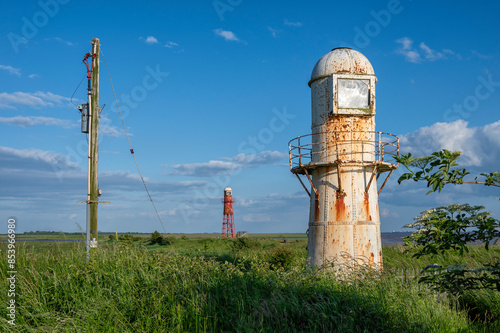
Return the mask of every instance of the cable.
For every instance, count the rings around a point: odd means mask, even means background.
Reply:
[[[76,92],[85,78],[86,75],[84,75],[82,79],[73,93],[70,100],[71,104],[73,104],[74,106],[78,106],[76,105],[72,102],[72,100]]]
[[[134,154],[134,150],[132,148],[128,133],[123,119],[121,111],[119,107],[116,95],[108,67],[103,54],[102,50],[101,48],[100,52],[103,58],[104,63],[107,70],[111,85],[114,97],[117,107],[122,123],[124,130],[130,149],[133,158],[135,163],[141,179],[151,202],[165,234],[166,234],[166,230],[163,224],[157,209],[151,196],[141,172],[138,164]]]

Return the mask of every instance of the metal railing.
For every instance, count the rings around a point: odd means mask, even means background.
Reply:
[[[305,135],[290,140],[289,145],[289,157],[290,169],[293,171],[299,169],[324,165],[347,163],[376,164],[381,164],[385,165],[390,169],[397,168],[398,162],[393,158],[399,155],[399,138],[393,134],[376,131],[339,131],[335,132],[322,132]]]

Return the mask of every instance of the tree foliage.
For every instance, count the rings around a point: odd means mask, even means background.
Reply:
[[[488,251],[490,243],[495,243],[500,237],[500,220],[493,218],[489,212],[484,210],[484,206],[472,206],[468,204],[456,204],[430,209],[423,212],[412,223],[404,226],[418,230],[404,239],[406,246],[415,250],[415,257],[440,254],[450,250],[457,251],[462,255],[469,251],[468,247],[471,243],[480,242]],[[469,183],[500,187],[500,172],[493,172],[488,174],[482,173],[473,181],[467,181],[463,179],[471,173],[464,168],[460,168],[457,161],[462,153],[458,151],[452,152],[447,150],[443,150],[427,156],[414,157],[410,154],[399,156],[398,161],[409,170],[398,179],[399,183],[411,179],[415,181],[426,181],[429,189],[427,194],[441,190],[447,184],[460,184]],[[486,263],[481,267],[470,269],[465,265],[456,265],[448,266],[444,270],[431,264],[423,270],[429,273],[422,277],[420,281],[431,285],[437,290],[460,294],[466,290],[483,289],[492,289],[500,291],[500,260],[496,262]]]
[[[500,187],[500,172],[493,172],[488,174],[482,173],[476,177],[474,181],[467,181],[463,179],[471,173],[464,168],[460,168],[457,161],[462,153],[459,151],[452,152],[448,150],[444,149],[430,155],[419,157],[414,157],[411,153],[397,157],[396,160],[406,168],[408,172],[404,173],[398,180],[399,185],[404,180],[412,179],[415,181],[427,180],[427,185],[430,189],[427,194],[437,191],[441,192],[442,188],[447,184],[462,184],[466,183],[477,184]]]

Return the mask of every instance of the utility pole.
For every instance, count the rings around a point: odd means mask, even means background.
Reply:
[[[90,240],[87,247],[93,248],[97,248],[98,208],[99,193],[98,182],[98,138],[99,116],[99,58],[100,46],[98,38],[93,38],[92,43],[92,68],[91,81],[92,79],[91,91],[89,91],[89,136],[88,159],[88,197],[87,195],[89,217],[86,218],[90,221],[90,226],[86,226],[91,229],[87,231],[87,235],[90,235]]]
[[[87,66],[88,92],[87,104],[80,105],[78,108],[82,114],[82,124],[81,129],[82,133],[88,133],[88,176],[87,201],[77,201],[80,203],[86,203],[86,239],[87,259],[90,259],[90,248],[97,248],[98,212],[98,203],[108,203],[110,202],[99,201],[100,192],[98,184],[98,132],[100,112],[99,103],[99,60],[100,46],[98,37],[92,40],[92,52],[85,55],[83,62]]]

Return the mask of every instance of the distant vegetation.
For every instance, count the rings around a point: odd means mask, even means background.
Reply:
[[[17,331],[57,332],[264,332],[500,332],[500,300],[497,294],[485,292],[471,293],[469,298],[458,299],[451,295],[435,292],[417,283],[418,277],[406,273],[418,271],[431,262],[467,263],[472,267],[500,256],[500,246],[491,246],[489,251],[473,245],[463,257],[449,253],[412,258],[412,253],[404,254],[404,246],[384,247],[384,274],[379,274],[361,267],[359,272],[342,281],[320,269],[306,269],[306,240],[288,240],[265,238],[245,238],[231,239],[182,237],[155,233],[147,237],[135,238],[131,235],[100,242],[100,248],[93,253],[88,263],[85,258],[85,245],[81,243],[56,243],[52,246],[42,243],[30,243],[18,244],[17,267]],[[0,307],[0,332],[13,331],[6,320],[6,306]],[[5,281],[7,269],[5,260],[0,260],[0,278]],[[0,284],[0,293],[6,294],[6,284]]]

